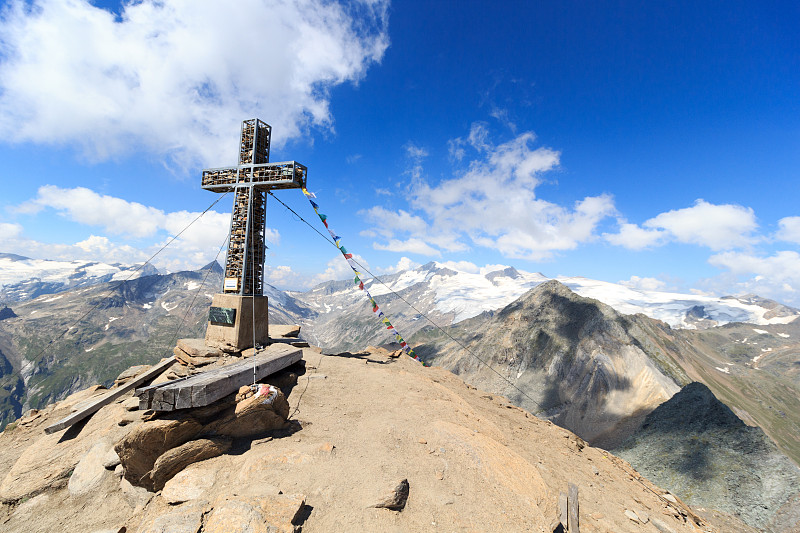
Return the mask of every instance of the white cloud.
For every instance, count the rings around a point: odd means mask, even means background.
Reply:
[[[312,277],[308,282],[308,286],[312,286],[332,280],[336,280],[353,279],[355,275],[348,262],[343,258],[340,253],[335,256],[326,263],[326,270]],[[357,254],[353,254],[353,259],[363,266],[365,270],[370,269],[369,264],[364,258]]]
[[[728,251],[711,256],[708,262],[712,265],[725,270],[739,280],[732,284],[741,293],[755,293],[794,305],[800,304],[800,299],[793,295],[800,287],[800,253],[793,251],[778,251],[769,256],[760,256],[748,253]]]
[[[665,281],[650,277],[641,277],[633,275],[629,280],[623,280],[619,281],[619,284],[630,288],[637,289],[657,291],[665,289],[666,285]]]
[[[405,252],[418,254],[426,256],[441,256],[441,252],[431,246],[421,239],[417,238],[410,238],[406,240],[391,239],[386,243],[381,243],[377,242],[373,243],[373,247],[377,250],[381,250],[397,252]]]
[[[360,213],[365,216],[370,223],[374,224],[375,231],[387,237],[391,236],[394,232],[393,228],[403,228],[407,231],[414,233],[426,232],[427,224],[421,217],[411,214],[406,211],[401,209],[396,212],[391,211],[379,206],[375,206]]]
[[[737,205],[728,204],[716,205],[698,199],[692,207],[669,211],[658,215],[644,223],[645,227],[655,230],[659,229],[668,232],[674,240],[683,243],[697,244],[708,247],[714,250],[725,250],[748,245],[754,242],[752,234],[758,227],[753,209]]]
[[[145,261],[151,254],[128,245],[121,244],[110,241],[107,237],[91,235],[84,240],[73,244],[63,244],[45,243],[29,239],[10,239],[3,242],[3,251],[33,258],[59,260],[89,260],[113,263],[131,264]]]
[[[240,120],[260,115],[273,125],[277,144],[298,136],[310,126],[331,127],[328,90],[334,85],[361,79],[369,65],[380,60],[387,46],[388,2],[379,0],[345,3],[316,0],[281,1],[269,0],[242,0],[232,3],[209,0],[147,0],[123,3],[119,17],[84,0],[35,0],[32,5],[21,0],[13,0],[0,13],[0,138],[8,141],[77,145],[89,159],[100,160],[144,149],[182,167],[199,163],[223,165],[234,160]]]
[[[413,209],[412,213],[400,210],[390,216],[385,208],[376,207],[366,212],[377,231],[391,240],[390,244],[376,243],[376,248],[436,255],[435,251],[464,251],[472,244],[497,250],[508,257],[538,260],[550,258],[555,251],[572,249],[594,238],[597,225],[606,217],[615,213],[612,197],[605,195],[584,198],[568,208],[537,198],[535,194],[541,174],[558,168],[560,153],[545,147],[534,148],[535,135],[530,132],[523,133],[508,142],[495,146],[489,141],[484,124],[473,124],[469,137],[459,144],[472,146],[481,157],[471,162],[467,170],[456,177],[432,184],[420,179],[414,182],[410,203]],[[398,224],[404,217],[409,223],[404,225]]]
[[[800,216],[784,217],[778,221],[779,226],[779,230],[776,235],[776,238],[785,241],[800,244]]]
[[[396,265],[380,268],[376,268],[374,272],[379,275],[391,274],[403,271],[415,269],[421,265],[407,257],[403,256]]]
[[[86,258],[108,260],[118,253],[125,257],[136,257],[138,261],[145,259],[168,243],[174,235],[179,237],[153,260],[157,266],[174,271],[203,266],[212,260],[218,253],[223,257],[226,250],[219,251],[229,233],[230,213],[221,213],[211,210],[202,215],[198,212],[183,211],[169,212],[111,196],[99,194],[89,189],[80,187],[70,189],[47,185],[39,188],[37,197],[23,204],[21,211],[29,213],[48,208],[54,209],[63,217],[82,224],[101,227],[111,235],[140,239],[155,238],[159,240],[138,253],[134,248],[110,241],[107,237],[92,237],[86,241],[64,248],[63,253],[71,250]],[[265,228],[267,246],[280,244],[280,235],[275,229]],[[26,246],[38,249],[46,245],[27,242]],[[97,256],[86,256],[92,250],[96,252]],[[44,258],[54,258],[45,253]]]
[[[9,241],[16,238],[21,234],[23,229],[21,225],[16,223],[0,223],[0,242]]]
[[[602,236],[611,244],[635,250],[640,250],[660,243],[665,236],[665,232],[661,230],[652,230],[644,229],[634,224],[623,222],[619,222],[620,229],[618,234],[610,234],[606,233]]]
[[[715,205],[698,198],[693,207],[668,211],[660,214],[646,221],[641,227],[623,220],[619,221],[620,231],[615,234],[602,235],[609,243],[630,249],[639,250],[664,244],[670,241],[705,246],[715,251],[724,250],[745,246],[755,243],[757,239],[753,234],[758,226],[754,212],[751,208],[730,204]]]
[[[481,272],[481,268],[475,264],[468,261],[463,260],[461,261],[452,261],[436,262],[441,266],[452,270],[465,272],[469,273],[476,274]]]
[[[38,189],[37,197],[20,206],[17,211],[25,213],[35,213],[46,207],[53,208],[68,219],[87,225],[102,226],[109,233],[134,237],[144,237],[153,235],[164,224],[166,216],[163,211],[137,203],[110,196],[98,194],[87,188],[79,187],[68,189],[46,184]]]

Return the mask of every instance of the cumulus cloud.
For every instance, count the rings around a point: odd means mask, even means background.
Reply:
[[[778,221],[779,226],[779,230],[775,236],[780,240],[800,244],[800,216],[784,217]]]
[[[730,282],[730,286],[736,287],[740,293],[756,293],[762,296],[770,297],[791,305],[800,305],[800,298],[797,293],[800,288],[800,253],[793,251],[778,251],[771,255],[757,255],[749,253],[728,251],[710,256],[709,263],[714,266],[726,270],[726,274],[732,275],[738,281]]]
[[[420,266],[420,263],[414,261],[407,257],[403,256],[398,262],[397,264],[386,267],[379,267],[374,270],[375,273],[379,275],[391,274],[403,271],[410,270],[414,269]]]
[[[89,252],[91,248],[98,254],[95,258],[108,258],[117,253],[143,260],[166,244],[175,236],[180,236],[154,260],[159,267],[174,270],[199,267],[211,261],[219,253],[228,233],[230,222],[230,213],[221,213],[211,210],[204,213],[185,211],[168,212],[152,207],[107,195],[102,195],[84,187],[68,188],[47,185],[39,188],[37,195],[34,199],[24,203],[18,211],[30,213],[50,208],[69,220],[90,226],[99,227],[112,236],[117,235],[124,239],[155,239],[152,245],[144,246],[142,252],[134,253],[134,249],[111,241],[106,237],[92,237],[86,242],[68,246],[65,250]],[[268,246],[280,244],[280,235],[274,228],[265,228],[265,236]],[[37,246],[29,242],[26,246]]]
[[[725,250],[751,244],[754,240],[752,234],[758,227],[753,209],[731,204],[714,205],[699,198],[692,207],[669,211],[661,214],[645,222],[644,226],[651,229],[660,229],[669,233],[674,240],[683,243],[698,244],[716,250]]]
[[[692,207],[673,210],[662,213],[646,221],[641,227],[621,220],[618,234],[604,234],[604,238],[612,244],[636,250],[670,242],[675,242],[705,246],[715,251],[726,250],[753,244],[758,239],[753,235],[758,226],[754,212],[751,208],[730,204],[714,204],[698,199]]]
[[[254,116],[268,117],[280,144],[311,127],[332,127],[328,91],[334,85],[361,79],[370,65],[380,60],[387,46],[388,1],[369,0],[340,3],[321,0],[242,0],[232,3],[209,0],[147,0],[123,3],[119,16],[83,0],[12,0],[0,14],[0,140],[78,146],[88,159],[101,160],[142,148],[183,168],[197,163],[222,165],[236,153],[236,141],[240,120]]]
[[[663,290],[667,287],[665,281],[650,277],[641,277],[633,275],[630,279],[619,281],[619,284],[633,289],[650,290],[656,291]]]
[[[413,237],[405,240],[391,239],[387,243],[374,242],[373,247],[377,250],[381,250],[397,252],[404,252],[413,253],[426,256],[440,256],[441,252],[431,246],[421,239]]]
[[[641,250],[661,243],[665,236],[665,232],[661,230],[644,229],[635,224],[624,222],[620,222],[619,234],[611,234],[607,233],[603,234],[604,238],[610,243],[619,246],[635,250]]]
[[[374,247],[438,257],[442,251],[463,251],[474,245],[498,250],[507,257],[540,260],[550,258],[555,251],[572,249],[594,238],[597,226],[604,218],[615,213],[612,197],[605,195],[584,198],[571,206],[561,206],[536,197],[535,190],[541,181],[541,175],[558,167],[560,154],[552,149],[534,146],[535,134],[526,132],[505,143],[495,146],[490,140],[485,125],[478,123],[471,128],[469,136],[456,143],[458,150],[468,146],[478,154],[465,171],[452,178],[433,184],[423,180],[420,171],[411,193],[411,212],[400,210],[392,213],[381,207],[375,207],[365,212],[376,231],[390,241],[377,243]],[[451,143],[451,156],[455,145]]]
[[[23,229],[21,225],[16,223],[0,223],[0,242],[4,242],[9,241],[17,238],[21,234]]]
[[[133,264],[145,261],[152,254],[128,245],[116,243],[103,236],[91,235],[84,240],[73,244],[47,243],[25,238],[13,238],[1,241],[5,252],[15,253],[27,257],[67,261],[78,260],[90,260],[111,263]]]
[[[308,287],[333,280],[353,279],[354,275],[353,271],[348,262],[339,253],[326,263],[326,270],[311,277],[307,284]],[[357,254],[353,254],[353,259],[360,264],[366,269],[370,269],[369,264],[363,257]]]

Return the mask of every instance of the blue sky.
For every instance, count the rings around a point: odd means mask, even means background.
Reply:
[[[643,287],[731,294],[753,292],[800,306],[800,97],[800,6],[792,2],[680,2],[642,7],[639,2],[396,2],[333,3],[314,0],[284,4],[247,0],[228,5],[212,2],[145,1],[132,5],[50,0],[30,3],[4,2],[0,26],[0,250],[41,258],[78,258],[130,262],[145,259],[216,199],[199,187],[201,169],[235,163],[239,122],[255,116],[273,125],[272,161],[295,159],[309,166],[309,186],[346,246],[379,274],[435,260],[474,270],[498,263],[550,275],[577,275]],[[347,263],[309,229],[272,201],[268,209],[270,252],[267,263],[268,282],[283,288],[301,288],[326,279],[349,277]],[[226,235],[231,200],[228,196],[154,262],[163,269],[195,268],[212,260]],[[313,212],[299,191],[282,191],[278,196],[318,227]]]

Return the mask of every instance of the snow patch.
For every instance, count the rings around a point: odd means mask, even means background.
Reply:
[[[146,303],[141,306],[145,309],[151,309],[152,307],[151,303]]]
[[[714,368],[723,373],[730,374],[730,370],[729,367],[722,368],[720,367],[716,367]]]
[[[758,334],[769,334],[769,332],[764,330],[753,328],[753,331],[757,333]]]
[[[790,336],[789,334],[783,333],[778,333],[777,335],[783,338],[789,338]]]
[[[194,281],[190,281],[186,283],[185,284],[185,285],[188,291],[192,291],[195,290],[200,287],[200,283],[198,283]]]
[[[166,302],[162,302],[160,306],[168,312],[170,312],[179,306],[178,305],[176,302],[171,308]]]
[[[43,303],[46,303],[58,300],[59,299],[63,298],[63,295],[59,295],[57,296],[56,296],[43,300]]]

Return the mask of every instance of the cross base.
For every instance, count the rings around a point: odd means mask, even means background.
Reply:
[[[255,344],[267,345],[269,340],[268,325],[268,296],[244,296],[233,294],[224,294],[218,293],[213,296],[205,340],[208,346],[216,347],[228,352],[237,352],[253,347],[253,326],[255,326]],[[255,322],[252,320],[255,312]]]

